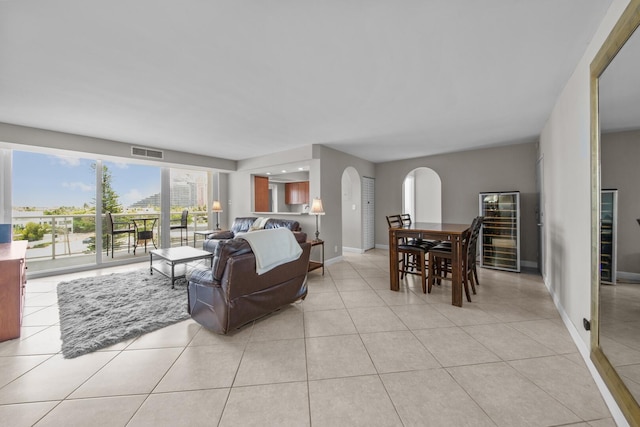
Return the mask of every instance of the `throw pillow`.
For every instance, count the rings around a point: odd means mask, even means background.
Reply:
[[[253,231],[257,230],[264,229],[266,223],[269,219],[270,218],[258,217],[254,222],[250,228],[249,231]]]

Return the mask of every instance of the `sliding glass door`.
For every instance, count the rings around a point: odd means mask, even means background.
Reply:
[[[111,262],[128,257],[139,257],[152,249],[160,246],[161,182],[161,168],[157,166],[125,162],[101,161],[102,171],[98,177],[101,181],[101,209],[103,221],[102,234],[103,262]]]
[[[132,162],[94,159],[77,156],[13,150],[11,157],[11,193],[13,240],[29,240],[27,255],[30,273],[87,268],[101,264],[144,261],[148,251],[156,247],[167,246],[192,245],[195,232],[210,229],[208,224],[211,172],[167,167]],[[185,228],[180,229],[182,214],[186,210],[188,214]]]
[[[95,161],[87,158],[46,154],[14,150],[12,158],[12,231],[14,240],[28,240],[27,256],[30,270],[53,269],[95,263],[95,196],[96,192]]]
[[[186,243],[194,244],[195,231],[205,230],[209,228],[207,219],[208,211],[208,172],[185,169],[170,168],[170,202],[171,208],[170,223],[170,238],[171,246],[179,246]],[[186,223],[182,223],[182,212],[187,211],[187,218]]]

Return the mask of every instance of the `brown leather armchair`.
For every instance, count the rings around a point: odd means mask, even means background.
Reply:
[[[256,274],[256,259],[248,242],[242,238],[217,242],[212,268],[195,270],[190,274],[188,287],[189,309],[191,317],[206,328],[218,333],[223,334],[240,327],[283,306],[305,298],[307,293],[306,281],[311,245],[307,243],[301,243],[302,255],[296,260],[279,266],[261,275]]]

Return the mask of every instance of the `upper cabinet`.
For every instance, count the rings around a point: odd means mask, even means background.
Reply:
[[[299,182],[285,183],[285,204],[309,204],[309,181],[303,181]]]

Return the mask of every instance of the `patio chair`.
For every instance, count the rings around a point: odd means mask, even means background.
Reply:
[[[176,224],[170,225],[170,230],[175,230],[179,229],[180,231],[180,245],[182,245],[183,235],[183,229],[184,231],[186,243],[188,246],[188,234],[187,230],[188,218],[188,209],[187,211],[186,209],[182,211],[181,217],[180,224]]]
[[[107,243],[107,257],[109,254],[109,240],[111,240],[111,257],[114,257],[115,238],[117,235],[128,234],[128,253],[130,253],[131,243],[130,237],[133,233],[135,239],[136,229],[135,225],[130,222],[114,222],[111,212],[106,212]],[[135,247],[134,249],[134,255],[135,253]]]

